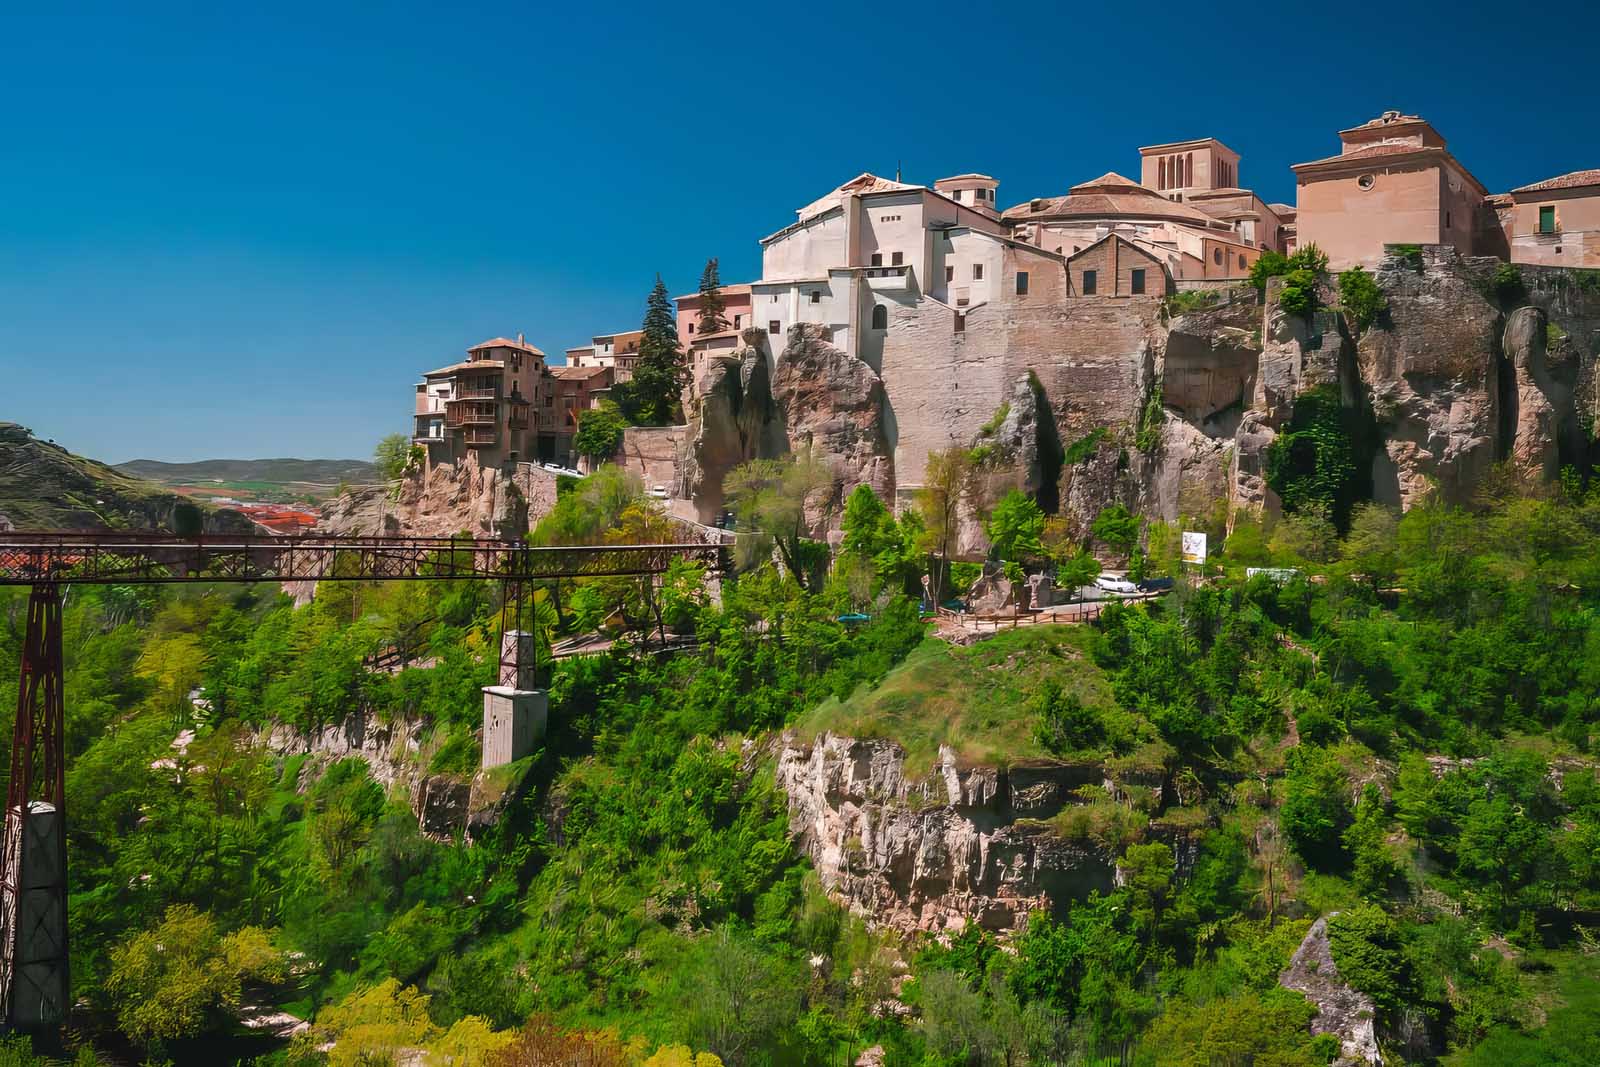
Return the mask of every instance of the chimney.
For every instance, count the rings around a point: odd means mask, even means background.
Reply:
[[[525,342],[523,333],[519,331],[517,340],[519,344],[524,344]]]

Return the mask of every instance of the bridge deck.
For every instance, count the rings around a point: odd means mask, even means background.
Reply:
[[[701,543],[548,547],[534,548],[520,543],[469,538],[203,535],[189,538],[146,533],[16,533],[0,533],[0,587],[52,582],[76,584],[137,584],[183,582],[246,582],[275,581],[505,579],[520,581],[566,577],[630,576],[663,573],[675,559],[702,564],[713,570],[724,569],[725,548]]]

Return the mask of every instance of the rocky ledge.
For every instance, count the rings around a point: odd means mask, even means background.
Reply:
[[[962,767],[951,749],[941,748],[934,770],[924,778],[907,774],[904,749],[891,740],[859,740],[826,732],[812,741],[791,733],[783,737],[777,758],[777,780],[788,796],[791,832],[813,863],[827,889],[858,914],[903,931],[957,929],[972,921],[992,930],[1014,927],[1033,909],[1053,909],[1095,891],[1108,892],[1117,882],[1116,858],[1090,842],[1065,840],[1048,820],[1078,800],[1076,790],[1085,785],[1111,786],[1097,763]],[[1192,850],[1175,841],[1180,869]]]

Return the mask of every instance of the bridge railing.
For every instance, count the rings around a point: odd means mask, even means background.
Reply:
[[[676,559],[699,564],[720,572],[728,563],[724,547],[697,543],[675,544],[531,547],[520,543],[470,538],[204,535],[186,538],[157,534],[119,533],[0,533],[0,585],[26,585],[44,582],[127,584],[204,581],[209,582],[471,579],[535,580],[562,577],[628,576],[661,573]]]

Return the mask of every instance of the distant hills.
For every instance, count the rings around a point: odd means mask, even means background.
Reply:
[[[144,459],[138,459],[116,465],[116,469],[130,475],[172,486],[189,486],[210,483],[268,483],[280,485],[300,484],[333,487],[340,483],[363,484],[381,480],[375,465],[362,460],[274,458],[270,459],[218,459],[184,463],[173,463]]]
[[[206,532],[249,532],[256,527],[239,513],[200,506],[167,487],[73,453],[56,444],[38,439],[26,427],[0,420],[0,514],[8,524],[22,530],[56,529],[69,530],[143,529],[176,531],[184,523],[179,512],[187,509],[192,519],[196,507]]]

